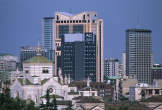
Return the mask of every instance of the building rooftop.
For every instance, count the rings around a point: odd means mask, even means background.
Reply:
[[[38,56],[35,56],[23,62],[26,63],[53,63],[45,57],[40,55],[36,55]]]
[[[59,14],[57,13],[65,15],[66,16],[73,16],[73,14],[66,12],[57,12],[55,13]]]
[[[103,101],[100,97],[92,96],[87,97],[89,96],[79,96],[74,98],[72,99],[74,100],[78,100],[77,103],[103,103]]]
[[[54,19],[54,17],[45,17],[42,19]]]
[[[90,87],[86,87],[84,88],[83,88],[79,91],[97,91],[97,89]]]
[[[131,29],[127,29],[126,32],[153,32],[151,30],[147,29],[139,29],[133,28]]]
[[[15,55],[8,53],[0,53],[0,56],[15,56]]]
[[[154,64],[152,68],[153,69],[162,69],[162,64]]]

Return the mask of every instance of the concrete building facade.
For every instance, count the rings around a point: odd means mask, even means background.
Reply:
[[[104,75],[107,77],[119,77],[120,76],[119,71],[119,60],[117,59],[105,59],[104,62]]]
[[[154,80],[156,80],[159,79],[157,80],[162,79],[162,64],[154,64],[152,68],[152,79]]]

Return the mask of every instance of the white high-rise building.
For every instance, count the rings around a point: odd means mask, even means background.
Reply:
[[[119,71],[119,63],[118,59],[105,59],[104,62],[104,75],[107,77],[119,77],[120,76]]]
[[[124,51],[122,54],[122,77],[126,77],[126,53]]]

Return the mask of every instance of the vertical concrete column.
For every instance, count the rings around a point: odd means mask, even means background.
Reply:
[[[154,97],[155,93],[155,90],[153,88],[152,90],[152,94]]]

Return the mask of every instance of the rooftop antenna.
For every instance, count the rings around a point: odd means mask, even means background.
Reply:
[[[39,40],[38,40],[37,53],[38,57],[39,56],[41,55],[40,51],[41,51]]]
[[[136,27],[138,28],[142,27],[140,25],[140,12],[139,10],[137,17],[137,23]]]

